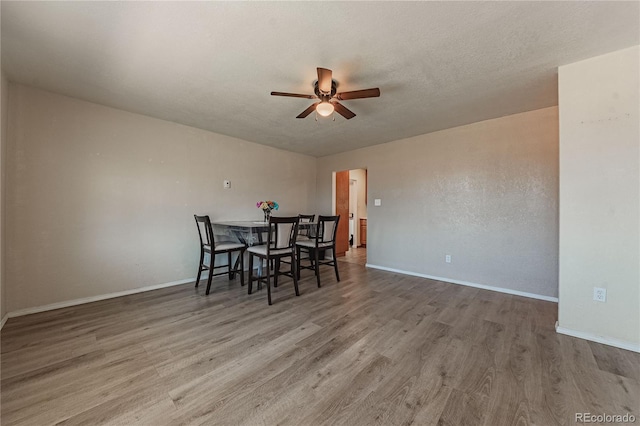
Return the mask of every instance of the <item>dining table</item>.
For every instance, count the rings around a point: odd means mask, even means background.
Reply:
[[[246,244],[250,246],[262,244],[266,241],[265,235],[269,230],[269,222],[261,221],[219,221],[211,223],[215,235],[230,237],[239,242]],[[298,229],[308,229],[317,225],[317,222],[299,222]]]
[[[212,222],[212,227],[215,235],[220,235],[226,238],[232,237],[231,238],[241,243],[251,246],[265,243],[264,242],[264,235],[269,231],[269,223],[264,221],[221,221],[217,222]]]
[[[269,231],[269,222],[261,221],[217,221],[211,223],[215,237],[221,236],[225,239],[230,239],[251,246],[265,244],[267,240],[266,235]],[[301,222],[297,225],[299,229],[311,229],[317,225],[317,222]],[[262,265],[259,261],[257,268],[259,276],[262,272]],[[237,258],[235,268],[237,269],[239,260]]]

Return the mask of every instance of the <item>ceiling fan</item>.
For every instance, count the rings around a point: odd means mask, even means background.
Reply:
[[[296,118],[305,118],[314,110],[322,116],[329,116],[335,111],[347,119],[353,118],[357,115],[337,101],[376,97],[380,97],[380,92],[379,88],[375,88],[345,92],[336,93],[337,83],[332,77],[332,71],[324,68],[317,68],[318,79],[314,84],[314,89],[315,95],[310,95],[279,92],[271,92],[271,95],[276,96],[294,97],[312,99],[319,99],[319,101],[314,103],[297,116]]]

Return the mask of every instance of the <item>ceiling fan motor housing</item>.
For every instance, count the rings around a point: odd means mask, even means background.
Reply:
[[[329,93],[325,93],[319,90],[319,82],[317,81],[314,82],[314,92],[318,98],[322,100],[323,101],[327,101],[327,102],[336,94],[337,88],[337,82],[334,80],[332,80],[331,88],[331,92]]]

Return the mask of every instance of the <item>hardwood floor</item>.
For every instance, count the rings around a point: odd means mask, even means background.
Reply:
[[[517,425],[575,424],[575,412],[640,415],[638,408],[640,393],[640,355],[554,333],[557,304],[364,268],[358,264],[340,261],[341,283],[336,282],[331,268],[323,268],[321,289],[309,270],[300,283],[301,296],[295,298],[291,281],[284,279],[274,291],[274,306],[267,306],[265,288],[250,296],[237,280],[215,279],[210,296],[190,284],[8,320],[1,333],[1,419],[3,425],[188,425],[341,425]]]
[[[345,256],[339,258],[340,261],[364,265],[366,264],[366,258],[367,252],[365,247],[360,247],[356,248],[352,247],[346,252]]]

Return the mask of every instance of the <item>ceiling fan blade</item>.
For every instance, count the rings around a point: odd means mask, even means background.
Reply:
[[[347,119],[351,119],[357,115],[348,109],[341,104],[337,102],[333,102],[334,107],[335,111]]]
[[[294,93],[278,92],[271,92],[271,95],[276,96],[294,97],[301,98],[311,99],[315,99],[316,97],[315,95],[295,94]]]
[[[330,93],[332,88],[332,71],[328,69],[322,68],[317,68],[318,78],[318,86],[319,90],[325,93]]]
[[[379,88],[371,88],[373,89],[368,89],[353,91],[338,93],[335,97],[340,100],[347,100],[365,98],[378,97],[380,96],[380,92]]]
[[[317,108],[315,107],[321,102],[316,102],[310,106],[297,116],[296,118],[304,118],[306,117]]]

